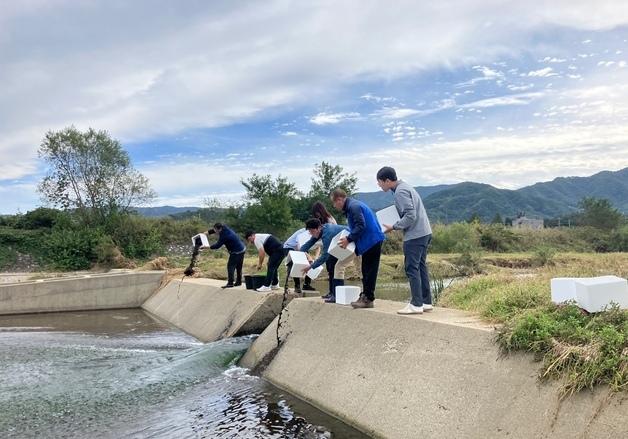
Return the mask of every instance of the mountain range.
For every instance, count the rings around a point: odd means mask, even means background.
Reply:
[[[577,210],[579,201],[585,197],[606,198],[621,212],[628,215],[628,167],[618,171],[604,171],[588,177],[560,177],[548,182],[538,183],[515,190],[499,189],[487,184],[464,182],[452,185],[424,186],[415,187],[423,199],[429,218],[436,222],[451,222],[465,220],[476,214],[485,221],[490,221],[497,213],[502,217],[516,217],[518,213],[524,212],[527,217],[554,218],[570,214]],[[374,192],[372,193],[355,193],[355,198],[362,200],[374,210],[378,210],[393,204],[392,193]]]
[[[560,177],[548,182],[541,182],[515,190],[500,189],[487,184],[469,182],[416,187],[424,202],[428,215],[433,222],[442,222],[446,223],[466,220],[476,213],[483,221],[489,221],[499,214],[502,218],[515,217],[522,212],[528,217],[547,218],[555,218],[571,214],[577,210],[579,201],[585,197],[606,198],[621,212],[628,215],[628,167],[617,171],[604,171],[588,177]],[[357,192],[354,197],[364,202],[374,210],[379,210],[393,204],[392,192]],[[137,208],[138,213],[147,216],[162,216],[175,215],[186,211],[195,212],[199,207],[185,207],[161,206],[159,207]]]

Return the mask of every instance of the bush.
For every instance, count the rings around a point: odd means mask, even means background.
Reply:
[[[42,249],[44,261],[55,269],[68,270],[74,270],[89,269],[93,263],[97,260],[96,248],[103,238],[101,230],[88,228],[64,229],[54,229],[45,239],[42,244]]]
[[[511,229],[505,227],[500,224],[493,224],[489,225],[486,225],[479,228],[480,235],[479,240],[481,247],[489,251],[496,252],[506,252],[511,250],[518,240],[518,236],[513,233]]]
[[[465,249],[480,249],[479,238],[479,233],[476,225],[464,223],[455,223],[448,225],[436,224],[433,229],[433,234],[431,246],[432,253],[454,253],[463,251]]]
[[[159,229],[154,226],[154,220],[135,215],[123,214],[111,218],[107,224],[106,229],[114,244],[121,250],[125,257],[133,259],[137,258],[142,259],[146,259],[156,255],[162,251],[162,236]]]
[[[3,270],[8,268],[12,266],[16,262],[17,258],[17,252],[13,248],[5,246],[0,246],[0,269]]]
[[[616,252],[628,252],[628,225],[624,225],[624,226],[611,233],[610,239],[610,243],[609,247],[611,251]]]
[[[55,209],[40,207],[20,216],[15,225],[16,228],[26,229],[51,228],[58,222],[61,216],[66,215],[62,212]]]
[[[553,265],[554,261],[553,260],[556,254],[556,250],[554,248],[547,246],[539,246],[535,251],[533,256],[532,261],[534,265],[539,266]]]

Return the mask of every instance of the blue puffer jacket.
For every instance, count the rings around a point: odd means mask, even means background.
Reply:
[[[233,254],[237,254],[245,252],[245,247],[243,243],[235,232],[227,226],[223,225],[223,226],[217,240],[214,244],[210,246],[210,249],[218,249],[224,244],[229,253]]]
[[[350,234],[348,237],[349,242],[355,242],[356,246],[356,255],[362,255],[374,245],[385,240],[385,236],[373,212],[367,205],[360,201],[351,198],[347,198],[344,206],[343,211],[347,217],[350,230]]]

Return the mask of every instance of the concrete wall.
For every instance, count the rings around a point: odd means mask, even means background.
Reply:
[[[606,389],[583,393],[559,402],[557,383],[538,383],[539,363],[534,363],[528,355],[501,357],[494,342],[494,331],[463,312],[439,308],[422,316],[401,316],[394,314],[400,304],[379,300],[373,310],[354,310],[349,307],[325,304],[316,299],[297,299],[290,303],[282,333],[285,340],[280,349],[270,352],[277,345],[273,325],[258,338],[241,361],[241,365],[258,369],[270,382],[375,437],[396,438],[611,438],[628,437],[628,401],[622,405],[616,397],[607,398]]]
[[[279,293],[259,293],[239,287],[227,289],[219,288],[225,282],[209,279],[186,279],[182,280],[173,280],[144,303],[142,308],[204,342],[213,341],[228,337],[253,333],[261,333],[273,320],[280,310],[283,295]]]
[[[15,284],[0,285],[0,315],[81,310],[90,310],[124,308],[137,308],[158,289],[165,272],[157,271],[150,272],[123,272],[87,275],[70,278],[57,278],[26,282]]]

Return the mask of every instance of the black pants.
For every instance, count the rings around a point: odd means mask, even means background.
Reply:
[[[333,256],[329,255],[329,256],[326,262],[326,269],[328,273],[328,277],[329,289],[328,293],[330,294],[334,294],[335,293],[333,285],[335,266],[338,260]]]
[[[268,255],[267,275],[264,282],[264,286],[279,285],[278,270],[284,257],[283,249],[279,249]]]
[[[288,286],[289,279],[289,275],[293,266],[293,262],[291,260],[287,265],[286,279],[284,288],[285,287],[286,289]],[[294,285],[297,290],[301,288],[300,283],[300,277],[293,277]],[[305,276],[304,285],[306,286],[310,286],[311,284],[311,280],[312,279],[307,276]],[[287,257],[288,253],[293,250],[292,249],[286,248],[283,249],[284,257]]]
[[[245,252],[237,254],[230,254],[228,259],[227,266],[228,281],[226,282],[230,285],[234,285],[234,272],[236,273],[235,284],[242,284],[242,271]]]
[[[375,290],[382,248],[382,241],[370,247],[366,252],[362,254],[362,270],[363,294],[370,300],[375,300]]]

